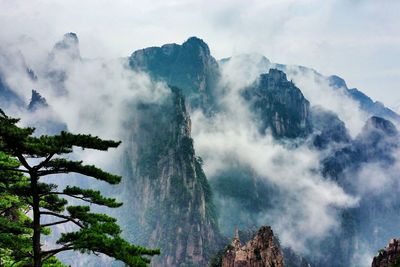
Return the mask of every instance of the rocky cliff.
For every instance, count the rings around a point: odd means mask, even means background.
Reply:
[[[175,44],[167,44],[160,47],[151,47],[136,51],[129,57],[129,64],[133,69],[148,72],[154,79],[166,81],[167,84],[181,88],[184,95],[188,97],[188,101],[191,107],[201,107],[207,110],[213,103],[213,91],[219,76],[219,69],[216,60],[211,56],[209,47],[204,41],[196,37],[191,37],[181,45]]]
[[[171,96],[162,104],[150,104],[140,105],[136,118],[132,125],[132,142],[127,152],[125,159],[130,179],[127,185],[127,200],[125,205],[129,205],[129,227],[132,231],[131,235],[135,241],[149,246],[161,248],[162,255],[152,261],[154,266],[206,266],[209,259],[218,247],[219,238],[216,215],[212,201],[211,190],[202,168],[202,160],[195,156],[192,139],[190,135],[191,123],[187,113],[183,96],[178,89],[173,88]]]
[[[222,258],[221,265],[223,267],[283,267],[284,263],[283,256],[278,243],[274,236],[271,228],[267,226],[264,226],[260,228],[255,236],[245,244],[241,244],[239,237],[237,233],[230,246],[228,246]]]
[[[305,98],[300,90],[290,81],[288,81],[285,73],[276,69],[270,69],[268,74],[262,74],[254,84],[245,90],[243,94],[246,99],[251,102],[252,108],[261,121],[260,126],[260,131],[265,132],[268,128],[276,138],[285,137],[290,138],[303,137],[309,134],[312,129],[310,118],[310,106],[309,101]]]
[[[40,93],[35,90],[32,90],[32,94],[31,99],[28,106],[28,110],[30,111],[34,111],[40,108],[48,107],[48,105],[46,99],[40,95]]]
[[[373,258],[373,261],[371,267],[395,267],[400,266],[400,240],[398,239],[391,239],[389,243],[386,248],[382,249],[378,252],[378,255]]]
[[[350,136],[343,121],[342,122],[334,112],[328,111],[323,108],[318,106],[311,107],[311,117],[313,128],[314,137],[313,140],[313,145],[319,149],[323,149],[333,145],[339,145],[348,144],[351,140]]]
[[[64,34],[63,39],[56,43],[51,51],[48,56],[47,61],[47,66],[44,75],[49,81],[56,92],[60,95],[68,93],[66,89],[65,84],[68,78],[68,73],[76,64],[81,62],[82,58],[81,59],[80,53],[79,40],[76,34],[71,32]]]
[[[374,162],[382,164],[392,164],[395,160],[393,153],[398,146],[399,136],[398,132],[394,124],[387,120],[379,117],[373,116],[366,122],[359,135],[350,143],[342,149],[337,151],[322,161],[323,165],[323,174],[340,181],[340,175],[347,169],[355,169],[359,168],[361,163]]]

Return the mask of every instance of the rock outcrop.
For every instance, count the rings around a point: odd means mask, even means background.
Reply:
[[[35,90],[32,90],[32,94],[30,102],[28,106],[28,110],[30,111],[34,111],[40,108],[48,107],[48,105],[46,99],[40,95],[40,93]]]
[[[378,255],[374,257],[371,267],[395,267],[400,266],[400,239],[391,239],[389,243],[385,249],[381,249],[378,253]]]
[[[290,81],[288,81],[285,73],[276,69],[270,69],[268,74],[262,74],[258,80],[251,86],[244,91],[244,98],[251,102],[253,110],[261,120],[260,131],[264,132],[269,128],[274,136],[279,138],[283,137],[290,138],[302,137],[306,136],[311,132],[312,128],[310,117],[309,102],[303,95],[301,91]]]
[[[56,93],[62,95],[67,94],[67,90],[65,84],[68,78],[68,74],[71,68],[83,61],[80,54],[79,39],[75,33],[66,33],[60,41],[55,44],[52,50],[49,54],[47,61],[47,65],[45,73],[45,77],[49,80],[54,89]]]
[[[68,57],[72,59],[81,59],[79,45],[79,40],[76,34],[71,32],[64,34],[64,35],[62,40],[56,43],[53,49],[51,56],[55,57],[60,56],[61,53],[64,57]]]
[[[316,148],[322,149],[326,148],[331,145],[340,145],[349,143],[351,140],[350,136],[343,121],[341,121],[335,113],[326,110],[319,106],[315,106],[311,108],[311,116],[313,128],[314,135],[313,144]]]
[[[233,240],[230,246],[228,246],[222,259],[222,267],[283,267],[284,265],[283,255],[270,227],[266,226],[262,226],[258,231],[256,235],[249,241],[246,244],[242,245],[237,234]]]
[[[134,52],[129,59],[129,64],[133,69],[148,72],[153,79],[165,81],[167,84],[181,88],[184,95],[188,98],[188,102],[191,107],[201,107],[207,109],[213,104],[213,90],[219,77],[219,70],[217,62],[211,55],[208,45],[202,40],[196,37],[191,37],[181,45],[175,44],[167,44],[160,47],[152,47],[139,50]]]
[[[399,139],[399,135],[395,125],[387,120],[379,117],[373,116],[366,122],[359,135],[348,145],[342,149],[337,151],[332,155],[322,161],[323,169],[323,174],[337,180],[345,169],[353,168],[358,168],[361,163],[374,162],[384,164],[390,164],[394,163],[395,159],[393,155],[394,150],[398,147]]]

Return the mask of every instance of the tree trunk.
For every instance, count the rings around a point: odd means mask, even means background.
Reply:
[[[32,198],[33,218],[33,249],[34,263],[34,267],[40,267],[42,266],[41,257],[41,250],[40,237],[41,233],[40,220],[39,198],[38,185],[38,180],[36,176],[32,174],[31,175],[30,174],[31,182]]]

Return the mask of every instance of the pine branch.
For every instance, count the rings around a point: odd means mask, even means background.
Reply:
[[[44,176],[52,174],[68,173],[72,172],[95,178],[112,184],[117,184],[121,181],[121,176],[114,175],[104,171],[101,169],[93,165],[83,165],[81,161],[72,161],[64,159],[53,159],[46,163],[43,167],[48,170],[39,171],[37,172],[38,176]]]
[[[4,216],[2,215],[4,214],[16,207],[14,204],[13,205],[1,211],[0,212],[0,216]]]
[[[17,153],[16,155],[21,164],[29,171],[32,169],[31,167],[26,160],[22,155],[23,154]]]
[[[21,169],[11,168],[1,166],[0,169],[0,171],[13,171],[18,172],[29,173],[29,171]]]
[[[47,251],[42,251],[41,255],[45,255],[45,257],[41,260],[45,261],[58,253],[64,251],[72,250],[74,249],[72,245],[66,245],[60,248]]]
[[[75,224],[81,228],[82,228],[86,227],[78,221],[75,220],[71,217],[59,214],[52,212],[41,211],[40,214],[43,215],[48,215],[57,217],[65,219]]]
[[[107,151],[109,147],[110,148],[115,148],[119,146],[121,142],[119,140],[118,142],[111,140],[103,140],[96,136],[81,134],[74,134],[63,131],[57,136],[53,136],[62,144],[68,146],[75,146],[83,148],[94,149],[98,150]]]
[[[50,155],[46,157],[46,159],[39,164],[33,167],[34,170],[38,170],[40,169],[48,163],[52,158],[55,154],[56,153],[51,153]]]
[[[64,223],[71,221],[67,219],[64,220],[55,222],[41,225],[41,227],[47,227],[56,225]]]
[[[81,190],[83,191],[90,192],[88,191],[92,191],[97,195],[82,194],[76,193],[76,194],[70,193],[69,194],[67,190],[68,188],[64,190],[64,192],[49,192],[41,195],[59,195],[71,197],[77,199],[93,204],[105,206],[114,208],[122,206],[122,203],[116,202],[115,199],[109,198],[105,198],[101,196],[99,191],[87,190]],[[78,196],[78,194],[81,195],[83,196]]]

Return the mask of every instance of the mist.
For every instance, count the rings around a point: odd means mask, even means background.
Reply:
[[[241,95],[241,90],[253,82],[262,70],[256,67],[250,56],[244,56],[246,60],[229,62],[223,65],[221,85],[224,93],[221,97],[222,110],[210,119],[198,111],[191,115],[193,123],[193,135],[197,154],[203,158],[205,171],[212,184],[213,179],[218,179],[218,175],[232,167],[232,161],[238,162],[241,166],[250,168],[259,179],[272,186],[276,187],[279,194],[270,197],[275,198],[273,208],[256,216],[258,226],[267,224],[272,226],[284,246],[289,246],[296,251],[305,254],[311,249],[305,244],[311,240],[321,240],[339,227],[338,211],[342,209],[357,206],[358,198],[345,193],[343,189],[333,181],[326,180],[319,172],[319,160],[322,156],[319,151],[314,150],[308,146],[306,142],[299,141],[297,145],[289,142],[274,140],[271,134],[261,135],[258,130],[254,116]],[[227,227],[231,229],[236,222],[222,222],[221,228]],[[271,65],[265,60],[260,63],[263,68]],[[252,67],[248,69],[244,62],[249,62]],[[228,223],[232,225],[223,225]]]
[[[309,146],[311,140],[277,141],[269,131],[264,135],[258,131],[256,118],[241,95],[242,90],[257,80],[260,74],[267,72],[272,67],[280,67],[260,55],[235,56],[229,61],[220,65],[222,69],[218,100],[221,110],[212,116],[206,116],[199,110],[192,110],[192,134],[197,155],[203,158],[205,171],[211,183],[234,164],[249,169],[254,178],[277,190],[271,197],[272,207],[253,215],[255,225],[271,225],[278,236],[283,246],[289,246],[299,254],[309,254],[314,248],[308,244],[318,242],[340,230],[340,211],[371,204],[366,199],[371,195],[380,202],[378,207],[392,208],[391,198],[400,188],[397,179],[400,168],[397,161],[389,168],[377,163],[365,163],[359,169],[346,173],[347,182],[352,185],[352,191],[347,191],[339,184],[322,176],[320,162],[330,151],[320,151]],[[47,101],[49,107],[30,112],[24,107],[12,106],[7,109],[9,115],[22,118],[21,125],[38,125],[38,133],[45,133],[50,123],[59,122],[73,133],[88,133],[108,139],[123,140],[122,147],[106,153],[76,150],[71,156],[116,173],[122,173],[121,166],[117,163],[124,150],[124,144],[131,141],[126,130],[136,115],[137,103],[162,103],[171,92],[164,83],[154,81],[145,73],[132,71],[127,64],[126,58],[114,59],[88,59],[79,53],[79,58],[71,57],[68,51],[61,52],[50,47],[43,47],[30,38],[20,41],[16,47],[0,47],[0,70],[11,89],[28,105],[32,89],[36,89]],[[321,106],[335,113],[344,122],[352,137],[357,137],[368,117],[355,102],[341,91],[330,86],[328,80],[311,69],[305,69],[298,66],[285,66],[285,72],[313,106]],[[382,240],[394,234],[396,226],[387,224],[396,221],[390,213],[362,229],[360,233],[369,233],[371,227],[375,229],[376,238],[372,246],[361,245],[354,257],[354,263],[371,261],[365,257],[371,257],[378,247],[385,245]],[[222,230],[228,237],[237,222],[220,220]],[[215,199],[222,207],[236,205],[217,193]],[[54,83],[54,76],[49,74],[49,69],[58,70],[65,78],[59,83]],[[27,73],[27,67],[35,72],[36,79],[32,79]],[[246,215],[246,211],[237,206],[236,213]],[[366,214],[364,218],[371,218],[372,214]],[[118,196],[120,189],[112,192]],[[389,230],[381,232],[386,225]],[[78,184],[80,178],[75,177]]]

